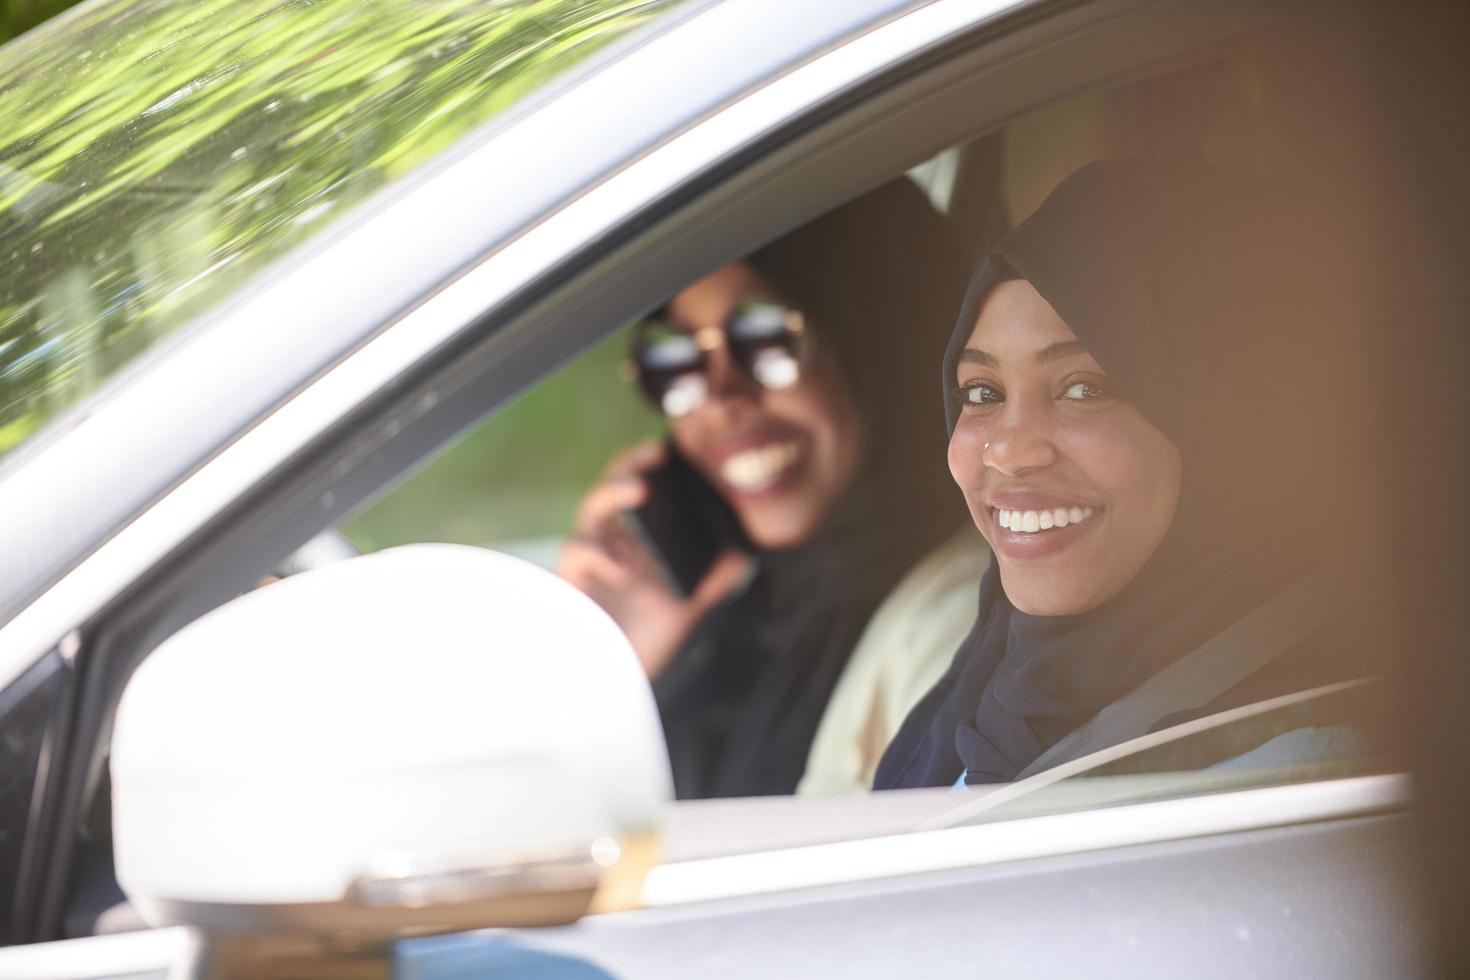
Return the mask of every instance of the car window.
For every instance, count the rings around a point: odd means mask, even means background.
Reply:
[[[379,187],[423,164],[539,86],[673,5],[645,0],[383,3],[376,0],[172,3],[149,2],[86,4],[10,44],[0,78],[0,256],[0,455],[140,353],[230,294],[271,260],[328,226]]]
[[[940,215],[970,268],[1012,227],[1029,215],[1066,176],[1093,160],[1156,156],[1272,177],[1295,166],[1291,121],[1301,109],[1300,79],[1294,75],[1292,40],[1252,47],[1163,75],[1083,94],[1036,110],[973,142],[950,148],[912,170],[909,176]],[[649,336],[644,323],[622,329],[533,388],[342,526],[349,539],[366,550],[422,540],[447,540],[498,548],[555,569],[578,535],[577,512],[610,460],[633,444],[661,438],[689,392],[659,379],[654,394],[628,377],[630,352]],[[894,514],[879,510],[842,524],[837,533],[862,544],[864,560],[874,567],[887,561],[909,572],[884,579],[882,596],[862,608],[864,618],[832,673],[803,681],[814,694],[821,731],[807,731],[784,752],[808,758],[800,792],[858,792],[871,785],[878,762],[910,709],[942,675],[975,619],[975,592],[991,558],[948,482],[903,511],[908,544],[931,531],[917,514],[942,517],[914,553],[900,553],[903,542],[871,532]],[[1206,772],[1218,759],[1192,765],[1176,746],[1173,763],[1161,749],[1133,760],[1137,771],[1093,774],[1094,787],[1117,777],[1130,787],[1095,797],[1191,793],[1258,782],[1306,779],[1336,772],[1335,762],[1314,768],[1258,766]],[[733,462],[716,482],[755,484],[782,467],[786,448],[774,439],[751,458]],[[736,672],[713,679],[680,677],[680,685],[712,684],[712,716],[732,724],[723,692],[754,682]],[[1281,733],[1236,726],[1225,756],[1245,755]],[[654,676],[673,752],[688,742],[671,718],[674,682]],[[656,369],[687,355],[678,336],[655,334],[650,356]],[[865,326],[864,342],[882,350],[885,332],[900,328],[875,316]],[[750,383],[762,384],[753,362],[745,363],[732,345],[731,370]],[[709,629],[770,630],[767,621],[731,626],[714,614]],[[945,299],[945,336],[951,329],[962,289]],[[801,593],[815,604],[836,579],[831,575]],[[753,783],[736,792],[705,787],[691,795],[744,795]],[[1380,752],[1351,763],[1392,768]],[[682,647],[672,663],[695,658],[695,645]],[[933,412],[927,386],[918,398]],[[1157,780],[1138,783],[1136,776],[1162,773]],[[1053,791],[1085,799],[1070,786]],[[670,318],[666,307],[652,315],[661,322]],[[932,344],[935,362],[942,352],[943,340]],[[942,440],[931,454],[943,464]],[[905,470],[918,493],[917,470]],[[686,498],[688,516],[700,505]],[[780,628],[801,630],[794,619]],[[916,443],[926,431],[914,424]]]

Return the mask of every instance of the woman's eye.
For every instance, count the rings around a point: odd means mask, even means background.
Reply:
[[[1110,397],[1110,393],[1102,383],[1094,381],[1077,381],[1066,386],[1061,393],[1063,398],[1074,400],[1090,400],[1101,399]]]
[[[1004,395],[998,388],[983,382],[973,382],[962,385],[955,393],[962,405],[971,406],[998,404],[1004,400]]]

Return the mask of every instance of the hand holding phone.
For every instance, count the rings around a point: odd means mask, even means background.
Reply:
[[[671,444],[667,444],[662,461],[642,474],[648,486],[648,495],[642,504],[626,512],[629,527],[651,551],[660,564],[669,583],[684,596],[692,596],[718,559],[729,550],[751,552],[751,546],[733,509],[713,485]]]
[[[602,480],[585,495],[576,517],[576,532],[564,546],[556,572],[594,599],[611,615],[627,635],[650,677],[657,676],[713,607],[731,595],[746,578],[752,558],[740,549],[743,539],[738,523],[720,495],[665,443],[648,443],[629,448],[612,460]]]

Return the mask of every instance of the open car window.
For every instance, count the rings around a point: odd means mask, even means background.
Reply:
[[[1096,159],[1158,155],[1258,173],[1273,173],[1296,163],[1292,121],[1311,103],[1292,67],[1299,38],[1267,39],[1163,74],[1093,91],[1031,111],[978,141],[947,149],[914,169],[910,176],[945,218],[972,263],[1027,214],[1068,174]],[[551,568],[571,528],[579,501],[612,456],[634,442],[660,438],[666,427],[624,373],[633,334],[626,328],[611,335],[545,379],[342,526],[347,536],[366,551],[419,540],[448,540],[499,548]],[[1181,775],[1192,768],[1178,763],[1166,769],[1158,751],[1135,759],[1138,773],[1163,773],[1152,790],[1135,780],[1122,797],[1210,791],[1213,786],[1246,786],[1257,776],[1208,772],[1209,762],[1195,766],[1197,783]],[[871,767],[908,709],[946,666],[958,638],[948,634],[923,674],[904,677],[907,701],[889,710],[886,725],[866,746]],[[953,581],[953,594],[973,596],[984,561],[957,564],[970,579]],[[1286,769],[1262,781],[1288,781],[1337,771],[1332,764],[1319,769]],[[957,502],[952,516],[957,538],[978,539]],[[958,634],[961,639],[973,618],[973,598],[951,604],[966,609]],[[930,592],[902,623],[924,623]],[[1388,765],[1377,755],[1360,763],[1374,769]],[[847,792],[864,784],[848,782]]]

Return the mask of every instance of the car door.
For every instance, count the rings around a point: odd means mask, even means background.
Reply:
[[[12,681],[65,637],[85,676],[45,824],[57,831],[43,857],[35,939],[56,936],[84,831],[94,832],[109,707],[131,667],[165,634],[229,595],[561,358],[666,295],[682,281],[956,142],[983,132],[1024,108],[1239,37],[1285,16],[1277,7],[1163,3],[976,5],[944,0],[917,6],[787,5],[735,1],[699,9],[632,52],[377,204],[377,209],[226,312],[217,328],[134,383],[134,393],[238,353],[237,371],[267,368],[242,352],[260,324],[301,324],[301,309],[336,324],[333,351],[314,354],[312,380],[237,410],[195,438],[182,483],[139,491],[141,514],[115,518],[110,538],[77,563],[75,547],[0,633]],[[1404,859],[1399,795],[1358,783],[1292,813],[1301,800],[1279,795],[1235,801],[1270,818],[1223,821],[1209,799],[1152,803],[1122,814],[1135,835],[1044,851],[995,851],[993,826],[793,848],[766,848],[719,865],[670,863],[670,891],[647,910],[505,941],[635,976],[698,961],[712,974],[792,967],[884,975],[911,968],[914,948],[931,955],[920,972],[959,967],[956,939],[983,922],[998,967],[1080,970],[1100,947],[1121,964],[1138,948],[1160,953],[1149,965],[1196,966],[1194,941],[1210,936],[1222,970],[1247,949],[1255,966],[1282,962],[1293,941],[1285,929],[1263,945],[1258,919],[1223,933],[1207,912],[1266,905],[1288,920],[1308,892],[1358,893]],[[56,975],[107,976],[134,949],[139,973],[189,955],[181,932],[156,931],[25,952],[55,955]],[[18,502],[39,483],[76,470],[109,431],[101,418],[95,428],[28,461],[0,489]],[[679,109],[650,114],[633,97],[653,74],[640,59],[681,58],[707,67],[704,89],[680,92]],[[447,232],[414,276],[391,276],[371,258],[384,244],[416,232],[424,214],[445,218]],[[575,161],[586,140],[574,124],[590,112],[635,134],[546,191],[546,159]],[[1310,908],[1309,942],[1321,943],[1334,923],[1375,921],[1385,908],[1324,903]],[[404,975],[453,975],[433,941],[399,954]],[[458,214],[492,173],[507,190],[493,217]],[[722,867],[740,881],[717,893],[678,890]],[[791,943],[736,949],[748,929],[764,935],[784,921]],[[807,861],[814,870],[788,889],[772,886],[775,867]],[[380,294],[349,300],[364,271],[388,283]],[[1047,837],[1059,826],[1016,821],[1009,834]],[[1184,813],[1176,802],[1195,807],[1189,833],[1166,829]],[[1345,945],[1341,962],[1376,965]],[[1078,930],[1055,944],[1059,916]],[[332,298],[356,307],[332,321]],[[1312,876],[1311,868],[1341,871],[1341,880]],[[1257,871],[1282,871],[1264,887]],[[678,951],[660,966],[654,950]]]
[[[921,833],[906,832],[957,807],[952,791],[908,791],[859,799],[721,801],[683,806],[664,828],[672,853],[645,883],[638,910],[590,916],[571,926],[477,932],[400,941],[386,958],[394,977],[431,979],[505,974],[625,978],[829,975],[883,977],[974,972],[976,965],[1021,976],[1299,976],[1387,977],[1425,975],[1433,961],[1412,869],[1414,854],[1406,782],[1382,775],[1049,814]],[[204,949],[197,935],[177,927],[17,947],[0,953],[8,977],[187,976]]]
[[[634,978],[840,975],[858,977],[977,975],[1127,977],[1143,975],[1388,977],[1425,975],[1432,963],[1412,873],[1413,846],[1395,776],[1310,784],[1068,813],[922,833],[901,833],[673,862],[655,870],[643,893],[645,908],[547,929],[465,934],[399,942],[394,974],[417,978],[464,977],[503,962],[563,971],[552,975]],[[799,823],[804,801],[741,801],[741,818],[753,825]],[[928,792],[929,817],[956,805]],[[861,818],[866,805],[849,800],[844,816]]]

